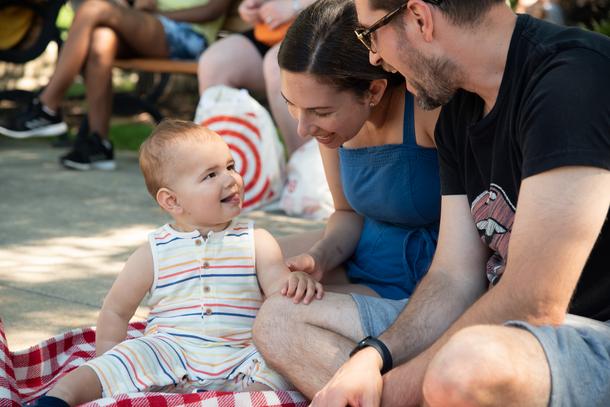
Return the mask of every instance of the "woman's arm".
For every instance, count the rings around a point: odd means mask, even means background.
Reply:
[[[152,285],[154,276],[152,256],[148,242],[138,248],[130,257],[105,298],[97,322],[96,345],[96,355],[99,356],[126,339],[127,327],[138,306]]]
[[[325,272],[336,268],[347,260],[355,252],[362,230],[363,218],[352,209],[344,195],[340,174],[338,150],[320,146],[320,151],[329,188],[332,195],[335,208],[335,212],[329,217],[322,239],[315,243],[307,253],[312,256],[316,263],[317,268]]]

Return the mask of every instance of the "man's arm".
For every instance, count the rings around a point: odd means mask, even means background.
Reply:
[[[129,321],[134,314],[138,306],[150,288],[154,278],[152,255],[148,242],[138,248],[129,258],[104,300],[102,308],[98,317],[96,337],[96,355],[99,356],[117,344],[125,340]]]
[[[432,344],[487,288],[484,267],[490,252],[480,240],[471,215],[466,195],[452,195],[442,197],[442,203],[439,239],[433,261],[427,274],[416,288],[415,292],[396,321],[380,338],[388,347],[392,353],[395,365],[413,357]],[[379,403],[382,389],[380,371],[382,360],[378,352],[374,349],[369,347],[357,353],[341,368],[329,383],[313,400],[314,406],[375,405]]]
[[[524,320],[537,325],[557,325],[563,322],[572,296],[587,259],[603,226],[610,203],[610,171],[587,167],[562,167],[525,179],[522,183],[508,250],[507,264],[500,282],[472,305],[433,346],[406,364],[388,373],[384,378],[383,405],[405,405],[405,400],[411,400],[415,406],[421,403],[421,386],[424,374],[429,362],[436,352],[445,344],[452,334],[465,327],[478,324],[500,324],[508,320]]]

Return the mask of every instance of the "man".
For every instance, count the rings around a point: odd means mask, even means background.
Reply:
[[[502,0],[355,0],[362,28],[357,34],[371,52],[371,62],[402,73],[421,106],[429,108],[445,104],[436,130],[443,192],[439,244],[430,269],[394,325],[378,338],[370,338],[357,346],[353,355],[313,399],[313,406],[374,405],[403,405],[594,406],[610,406],[610,321],[610,266],[602,255],[610,249],[610,232],[607,219],[610,199],[610,40],[576,29],[566,29],[524,16],[515,16]],[[346,354],[342,346],[329,358],[328,367]],[[311,389],[311,378],[297,379],[297,387]],[[322,328],[333,321],[324,321],[319,330],[321,339],[328,335]],[[320,339],[315,350],[326,355]],[[294,354],[307,356],[310,352],[295,349]]]

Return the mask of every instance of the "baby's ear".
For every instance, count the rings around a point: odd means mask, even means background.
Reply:
[[[171,190],[167,188],[163,187],[158,190],[156,195],[156,199],[161,208],[167,212],[171,214],[175,214],[180,213],[182,209],[178,202],[176,194]]]

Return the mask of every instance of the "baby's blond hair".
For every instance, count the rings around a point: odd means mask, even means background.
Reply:
[[[201,140],[207,141],[215,137],[220,137],[216,133],[205,127],[189,121],[170,119],[166,119],[161,122],[139,148],[139,163],[145,182],[148,191],[156,201],[157,191],[163,187],[168,187],[169,183],[170,170],[176,163],[176,146],[180,143],[187,141]]]

